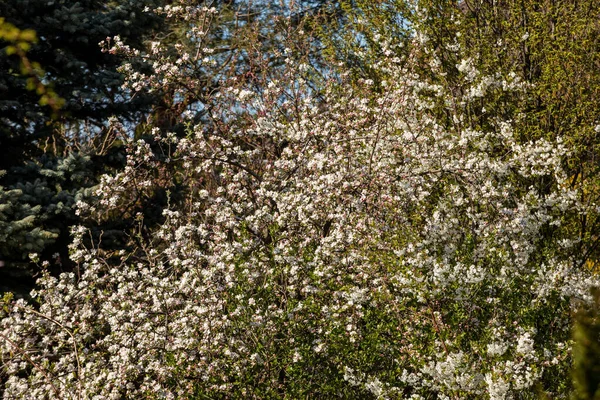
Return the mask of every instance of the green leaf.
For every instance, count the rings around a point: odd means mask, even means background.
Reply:
[[[37,38],[36,33],[34,30],[28,29],[26,29],[22,31],[21,32],[19,36],[21,40],[34,43],[37,42]]]
[[[27,52],[29,49],[30,51],[31,45],[29,43],[25,42],[19,42],[17,45],[17,47],[21,49],[22,51]]]

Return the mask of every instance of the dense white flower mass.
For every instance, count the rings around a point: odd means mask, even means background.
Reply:
[[[248,111],[244,124],[194,125],[183,139],[156,130],[156,142],[131,141],[126,170],[105,178],[97,190],[98,204],[80,204],[80,210],[98,218],[135,200],[141,191],[158,185],[166,165],[176,163],[179,182],[188,189],[185,201],[164,211],[164,224],[148,239],[140,239],[138,247],[110,255],[82,245],[85,229],[76,230],[72,256],[80,265],[78,272],[39,279],[38,306],[15,301],[0,321],[0,349],[8,376],[5,397],[24,399],[61,398],[97,399],[116,398],[266,398],[286,390],[325,391],[327,381],[344,388],[347,398],[472,398],[507,399],[530,390],[542,377],[563,374],[568,365],[571,301],[588,301],[590,287],[598,283],[570,250],[578,235],[559,229],[566,216],[587,212],[560,165],[568,150],[559,140],[522,141],[513,128],[517,115],[491,120],[486,127],[470,125],[465,106],[499,90],[526,96],[527,87],[509,75],[483,75],[467,57],[456,67],[464,76],[460,94],[423,79],[407,64],[384,56],[374,67],[386,78],[384,91],[367,80],[360,88],[332,78],[317,97],[308,84],[298,83],[291,94],[289,84],[308,66],[290,61],[285,79],[270,82],[262,94],[239,86],[223,87],[215,94],[232,106],[220,109],[222,121],[233,121],[244,106]],[[159,61],[151,78],[123,68],[130,89],[189,81],[184,66],[212,56],[209,48],[174,61],[167,58],[170,49],[157,42],[150,47]],[[185,8],[173,6],[158,10],[172,18],[187,15]],[[434,51],[422,35],[416,35],[414,46]],[[156,157],[157,147],[170,150],[168,158]],[[115,51],[130,48],[114,39]],[[211,16],[214,10],[195,10]],[[443,103],[442,112],[432,106]]]

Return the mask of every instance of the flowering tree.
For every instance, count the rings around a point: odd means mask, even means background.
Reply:
[[[490,116],[483,126],[470,114],[475,107],[484,109],[502,96],[524,100],[533,88],[512,70],[482,71],[475,67],[475,58],[459,42],[450,49],[457,61],[454,81],[437,79],[446,72],[425,27],[414,23],[414,35],[407,44],[379,40],[381,56],[368,63],[377,81],[353,78],[345,69],[332,67],[321,81],[304,53],[287,45],[287,40],[305,35],[298,26],[281,37],[280,65],[257,81],[213,74],[218,83],[199,109],[210,117],[189,124],[185,136],[154,127],[151,140],[131,140],[125,171],[103,178],[96,203],[79,204],[80,214],[100,220],[128,207],[142,196],[175,180],[183,192],[164,211],[164,224],[146,233],[142,217],[127,249],[107,254],[100,246],[82,246],[87,231],[76,229],[71,256],[80,266],[75,273],[40,278],[35,307],[22,301],[6,302],[0,325],[2,359],[7,376],[6,398],[291,398],[338,396],[342,398],[533,398],[536,387],[561,397],[567,393],[570,356],[570,314],[574,305],[591,302],[589,288],[599,283],[575,248],[580,239],[570,226],[592,206],[584,202],[562,166],[571,153],[561,137],[523,138],[517,129],[523,115],[511,109]],[[155,43],[153,72],[143,75],[131,66],[123,67],[130,90],[170,85],[184,93],[193,83],[194,67],[219,68],[213,49],[200,47],[196,55],[178,52],[178,44]],[[157,9],[170,17],[206,21],[216,16],[214,10],[181,5]],[[110,51],[147,56],[114,40]],[[200,44],[208,31],[196,24],[189,41]],[[429,14],[414,8],[415,22],[426,22]]]

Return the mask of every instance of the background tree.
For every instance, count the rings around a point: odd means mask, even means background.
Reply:
[[[85,190],[96,184],[99,175],[123,163],[123,154],[116,144],[117,134],[109,119],[117,116],[123,123],[136,124],[147,109],[150,101],[147,95],[130,96],[120,88],[124,80],[117,70],[121,62],[118,57],[102,53],[98,43],[110,35],[118,34],[140,44],[145,34],[158,26],[160,19],[143,11],[139,3],[125,1],[110,3],[94,1],[73,2],[57,1],[9,1],[0,3],[0,14],[7,23],[35,37],[24,49],[16,45],[6,36],[0,38],[5,56],[0,59],[0,144],[3,152],[0,168],[3,172],[0,180],[2,209],[0,217],[4,224],[0,241],[0,257],[6,265],[0,271],[3,283],[2,290],[11,290],[28,280],[27,276],[36,270],[27,262],[27,254],[39,252],[57,268],[68,267],[69,228],[79,220],[72,206],[84,195]],[[27,49],[26,60],[21,52]]]
[[[435,50],[429,54],[419,53],[422,63],[439,63],[439,71],[429,77],[432,82],[453,85],[456,92],[465,91],[459,82],[473,67],[484,74],[494,70],[505,79],[515,77],[531,86],[527,97],[517,98],[509,92],[500,93],[490,106],[476,105],[468,111],[470,122],[485,128],[495,118],[515,115],[516,127],[522,142],[544,138],[563,139],[571,151],[563,161],[571,179],[570,188],[582,188],[580,202],[594,206],[598,201],[598,168],[597,157],[599,141],[597,103],[600,87],[600,76],[597,66],[599,62],[599,27],[596,22],[600,13],[599,3],[592,1],[573,2],[567,1],[536,1],[524,3],[505,1],[470,0],[462,2],[459,13],[455,4],[443,1],[420,1],[421,12],[429,16],[426,22],[413,22],[423,29],[422,39],[433,43]],[[590,212],[565,223],[562,229],[578,231],[580,240],[574,251],[582,255],[581,260],[594,270],[598,251],[598,215],[591,206]],[[477,95],[484,96],[489,85],[476,76],[471,76],[480,82]],[[549,182],[538,180],[530,184],[548,187]]]

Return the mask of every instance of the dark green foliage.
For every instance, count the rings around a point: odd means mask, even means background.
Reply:
[[[43,260],[51,261],[50,267],[58,271],[69,267],[67,246],[69,242],[69,228],[79,222],[73,207],[76,201],[82,198],[94,181],[89,157],[73,153],[64,158],[57,158],[44,155],[37,160],[32,160],[21,166],[12,168],[10,175],[4,179],[6,186],[0,188],[0,259],[6,264],[1,271],[6,279],[27,280],[27,269],[31,273],[35,271],[26,262],[29,253],[40,253]]]
[[[149,100],[141,97],[130,99],[121,91],[122,78],[116,69],[123,62],[121,58],[102,52],[98,44],[108,36],[119,35],[125,40],[134,43],[144,37],[144,33],[157,26],[158,21],[142,11],[143,6],[140,2],[127,0],[115,2],[92,1],[44,1],[40,0],[14,1],[0,2],[0,15],[19,29],[34,29],[39,40],[28,53],[28,57],[41,65],[45,72],[47,81],[53,85],[58,95],[66,101],[57,120],[52,120],[49,108],[40,105],[38,95],[26,89],[26,80],[20,73],[17,57],[0,57],[0,135],[0,147],[7,155],[0,160],[0,168],[5,170],[49,150],[39,145],[51,144],[53,150],[80,144],[93,136],[102,135],[108,116],[125,116],[130,120],[144,111]]]
[[[0,260],[4,265],[0,270],[1,291],[9,290],[24,282],[24,277],[35,273],[36,268],[28,262],[28,253],[40,253],[42,261],[51,261],[51,267],[68,268],[69,228],[82,222],[72,207],[97,183],[101,174],[123,165],[123,150],[108,123],[109,117],[117,117],[123,122],[135,125],[149,109],[152,102],[149,96],[141,95],[131,98],[120,88],[124,80],[117,70],[124,58],[103,52],[98,43],[110,36],[119,35],[128,42],[140,46],[147,33],[160,26],[160,20],[152,14],[143,12],[143,7],[152,3],[127,0],[110,2],[96,1],[9,0],[0,3],[0,17],[20,31],[34,30],[37,37],[26,51],[26,61],[36,66],[40,81],[65,101],[60,109],[46,105],[31,83],[30,73],[23,67],[23,56],[5,51],[11,43],[0,40],[0,169],[0,176]]]
[[[72,152],[65,158],[57,158],[42,156],[37,162],[31,161],[22,166],[11,169],[11,176],[6,179],[7,184],[0,192],[0,217],[6,224],[0,236],[0,251],[4,256],[16,259],[25,257],[32,252],[40,252],[63,232],[74,219],[72,209],[75,202],[93,182],[89,158]]]

